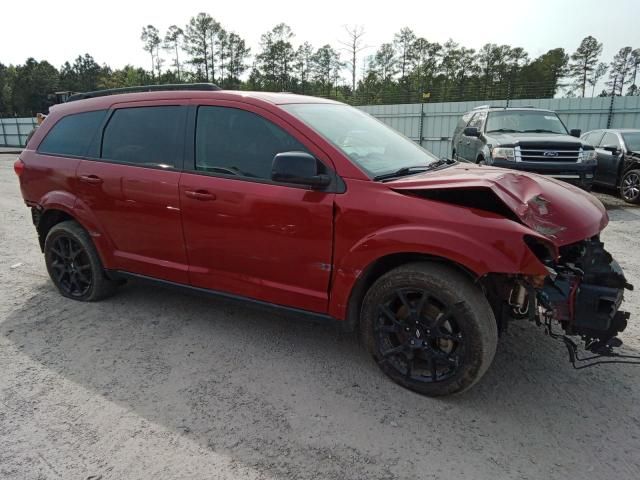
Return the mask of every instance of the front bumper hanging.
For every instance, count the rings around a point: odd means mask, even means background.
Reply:
[[[623,343],[616,335],[625,330],[630,314],[620,309],[624,296],[624,291],[633,289],[632,285],[628,283],[619,265],[604,248],[604,244],[596,237],[561,249],[559,260],[553,265],[548,267],[550,273],[541,287],[531,290],[537,301],[536,321],[544,324],[547,333],[552,337],[563,341],[569,352],[570,361],[576,369],[603,363],[640,363],[640,356],[621,355],[613,350]],[[568,336],[579,336],[584,342],[585,347],[592,355],[585,357],[579,356],[577,343]],[[553,328],[553,319],[559,323],[565,334],[557,333]],[[606,360],[602,357],[614,357]]]

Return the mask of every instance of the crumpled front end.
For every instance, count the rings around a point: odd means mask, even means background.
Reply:
[[[620,310],[624,296],[624,290],[634,288],[627,281],[620,266],[604,248],[604,244],[596,237],[560,248],[560,257],[552,265],[547,265],[549,276],[535,290],[539,308],[539,315],[558,322],[566,334],[580,336],[585,342],[586,348],[595,353],[603,353],[622,343],[615,337],[626,328],[630,313]]]

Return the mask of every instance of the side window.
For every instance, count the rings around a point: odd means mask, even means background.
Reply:
[[[598,141],[599,141],[602,135],[602,131],[594,131],[584,136],[584,141],[594,146],[598,145]]]
[[[465,128],[467,125],[472,115],[472,112],[466,112],[460,119],[457,124],[456,128],[461,130]]]
[[[115,110],[104,131],[100,157],[111,161],[146,166],[151,166],[167,168],[177,166],[176,159],[182,154],[182,141],[184,133],[184,117],[185,107],[177,106],[156,106],[150,107],[123,108]]]
[[[481,130],[487,115],[486,112],[477,112],[473,117],[470,122],[469,121],[468,127],[475,127]]]
[[[270,179],[272,162],[275,154],[290,151],[307,151],[303,145],[282,129],[269,121],[251,112],[233,108],[209,106],[202,106],[198,108],[196,130],[195,166],[196,170],[265,179]]]
[[[89,147],[105,116],[106,110],[100,110],[69,115],[62,118],[55,124],[38,147],[38,152],[46,154],[70,156],[77,156],[81,157],[87,155],[94,156],[96,152],[88,152]]]
[[[610,145],[616,146],[620,149],[620,143],[617,136],[613,133],[607,132],[605,134],[600,142],[600,146],[604,147],[605,146],[612,146]]]

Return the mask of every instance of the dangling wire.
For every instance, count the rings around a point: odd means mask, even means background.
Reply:
[[[583,369],[602,364],[629,364],[640,365],[640,355],[625,355],[616,353],[611,350],[611,347],[607,347],[606,353],[599,354],[580,358],[577,344],[569,337],[565,335],[554,333],[552,326],[552,319],[549,313],[545,312],[541,314],[544,316],[545,333],[555,340],[562,341],[568,350],[569,360],[575,370]],[[598,360],[603,358],[607,360]],[[582,364],[584,362],[590,362]]]

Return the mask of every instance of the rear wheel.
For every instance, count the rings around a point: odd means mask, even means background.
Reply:
[[[621,196],[626,202],[636,204],[640,203],[640,170],[635,169],[625,172],[620,183],[620,192]]]
[[[82,301],[96,301],[111,295],[116,287],[116,283],[106,277],[100,259],[88,233],[76,221],[64,221],[53,226],[47,235],[44,247],[45,261],[48,272],[53,282],[63,296]]]
[[[439,396],[462,392],[472,386],[483,376],[493,359],[497,343],[497,325],[491,309],[483,293],[465,275],[446,265],[425,262],[408,264],[392,270],[376,281],[365,296],[361,316],[361,333],[363,342],[385,374],[402,386],[429,396]]]

